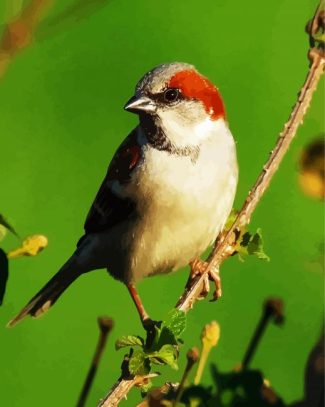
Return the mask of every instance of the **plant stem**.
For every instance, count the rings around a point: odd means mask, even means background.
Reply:
[[[204,368],[211,350],[215,345],[216,347],[220,337],[220,325],[215,321],[213,321],[209,324],[205,325],[204,329],[203,329],[201,337],[202,345],[202,349],[196,374],[194,380],[194,384],[197,385],[199,384],[203,373]]]
[[[184,371],[180,384],[178,387],[175,399],[173,403],[173,406],[175,407],[180,400],[182,396],[184,389],[185,384],[191,370],[195,363],[198,361],[199,357],[199,351],[197,348],[193,348],[188,351],[187,356],[187,364]]]
[[[273,319],[276,324],[280,324],[284,321],[283,312],[283,303],[281,299],[268,299],[263,306],[263,312],[259,322],[258,323],[254,334],[250,342],[247,350],[243,359],[242,366],[243,369],[247,369],[256,351],[267,326],[269,322]]]
[[[100,332],[98,341],[92,361],[85,381],[80,395],[77,403],[77,407],[82,407],[84,406],[90,390],[98,367],[99,363],[104,351],[107,340],[109,334],[113,328],[113,320],[107,317],[98,317],[98,323]]]

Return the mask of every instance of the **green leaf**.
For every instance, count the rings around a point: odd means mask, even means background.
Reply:
[[[149,351],[151,351],[159,349],[161,347],[160,345],[160,341],[162,330],[159,326],[155,325],[154,328],[155,333],[154,338],[151,344]]]
[[[167,327],[163,327],[160,334],[159,341],[157,345],[157,349],[159,349],[164,345],[169,344],[174,345],[178,345],[179,341],[180,343],[181,341],[177,339],[172,331]]]
[[[19,237],[15,230],[14,229],[8,222],[4,217],[4,216],[0,214],[0,225],[1,225],[7,229],[17,237]]]
[[[139,349],[140,350],[136,349],[133,353],[129,361],[129,365],[128,365],[130,373],[134,375],[145,375],[149,373],[150,371],[150,363],[148,359],[148,357],[143,351]]]
[[[168,344],[163,346],[162,346],[160,350],[152,353],[148,355],[152,363],[161,365],[162,364],[166,364],[170,366],[174,369],[178,369],[177,360],[178,352],[177,354],[177,349],[172,345]]]
[[[256,233],[252,234],[243,227],[240,231],[240,233],[236,243],[235,249],[235,253],[237,252],[240,260],[244,261],[244,257],[250,255],[256,256],[257,258],[268,261],[270,260],[264,251],[263,244],[262,234],[261,229],[257,229]],[[233,208],[230,214],[225,225],[225,230],[229,230],[238,215],[238,211]]]
[[[180,336],[182,334],[186,327],[186,315],[184,312],[177,309],[174,309],[169,313],[167,321],[163,323],[163,327],[165,327],[169,329],[173,334],[176,338]]]
[[[255,234],[253,236],[248,245],[248,252],[250,255],[254,255],[261,259],[269,261],[270,260],[269,258],[264,251],[263,245],[263,241],[261,229],[259,228]]]
[[[130,335],[128,336],[123,336],[118,339],[115,343],[115,349],[118,350],[125,347],[132,346],[143,346],[144,342],[142,338],[138,336],[134,336]]]
[[[264,260],[269,261],[270,259],[264,251],[263,245],[263,241],[261,229],[257,229],[256,233],[253,235],[249,232],[244,233],[241,238],[240,244],[237,244],[236,249],[238,253],[241,260],[244,260],[244,257],[249,255],[251,256],[255,256],[260,259]]]

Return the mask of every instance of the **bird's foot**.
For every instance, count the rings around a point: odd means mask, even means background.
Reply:
[[[221,280],[219,273],[219,269],[215,267],[209,267],[208,272],[207,270],[209,263],[202,260],[198,258],[190,263],[191,271],[188,283],[188,285],[191,285],[195,279],[204,275],[203,287],[202,291],[200,295],[200,299],[204,298],[209,294],[210,288],[209,280],[214,282],[215,286],[215,290],[214,292],[212,302],[220,298],[222,294]]]

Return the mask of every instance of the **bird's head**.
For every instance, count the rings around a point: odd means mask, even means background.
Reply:
[[[148,72],[137,84],[135,94],[124,107],[128,111],[139,114],[141,122],[153,122],[156,127],[161,129],[173,145],[180,148],[198,145],[203,138],[208,137],[216,123],[225,118],[225,108],[219,91],[208,79],[200,74],[192,65],[176,62],[161,65]]]

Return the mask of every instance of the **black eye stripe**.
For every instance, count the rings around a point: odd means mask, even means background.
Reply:
[[[153,93],[149,92],[148,91],[147,96],[153,100],[158,104],[162,106],[165,106],[170,104],[174,104],[184,99],[184,98],[180,90],[176,88],[167,88],[162,91],[158,93]],[[168,96],[166,100],[166,92]],[[168,99],[169,95],[170,97],[168,101]]]

